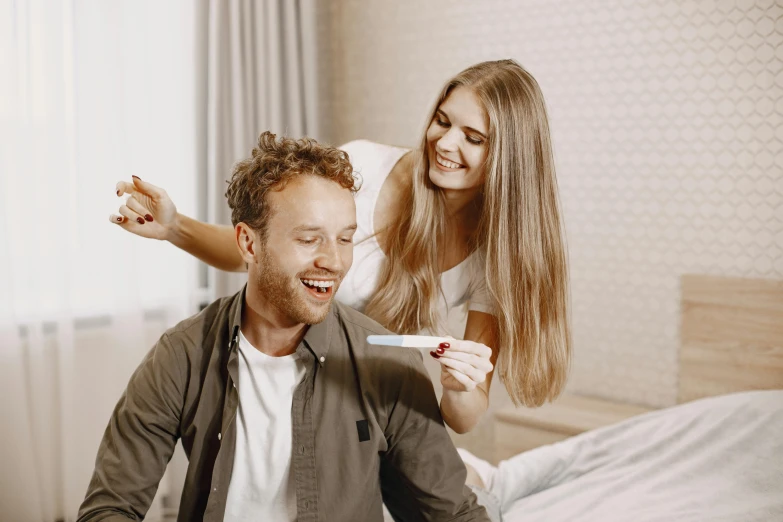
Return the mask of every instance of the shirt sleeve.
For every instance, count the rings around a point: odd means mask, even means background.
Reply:
[[[468,310],[478,311],[489,314],[496,315],[494,305],[488,289],[485,270],[485,261],[483,256],[478,256],[470,266],[470,295],[468,299]]]
[[[418,350],[405,350],[407,363],[396,370],[388,367],[388,376],[398,379],[398,395],[390,410],[386,432],[388,447],[381,464],[381,483],[384,501],[390,511],[398,520],[415,521],[490,521],[484,507],[478,504],[475,494],[465,485],[466,469],[445,428],[431,381],[424,367],[421,354]]]
[[[178,361],[178,353],[165,333],[135,371],[113,412],[99,447],[95,468],[85,499],[79,510],[78,522],[142,520],[150,506],[179,437],[180,418],[184,401],[184,365]]]

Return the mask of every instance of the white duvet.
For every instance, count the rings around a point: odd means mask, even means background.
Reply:
[[[783,391],[741,393],[706,399],[643,415],[551,445],[525,452],[501,463],[484,474],[489,491],[499,500],[503,522],[562,521],[783,521]]]

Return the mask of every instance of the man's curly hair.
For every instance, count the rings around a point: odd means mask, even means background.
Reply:
[[[275,134],[265,131],[259,136],[257,146],[253,149],[251,157],[236,164],[233,169],[226,194],[229,206],[232,210],[232,223],[236,225],[242,221],[265,237],[269,211],[266,196],[270,190],[282,190],[292,178],[302,175],[312,175],[331,180],[355,193],[359,189],[358,182],[354,175],[347,153],[333,147],[322,145],[310,138],[295,139],[284,137],[277,138]]]

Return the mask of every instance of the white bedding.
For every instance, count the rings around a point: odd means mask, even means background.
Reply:
[[[783,391],[741,393],[706,399],[643,415],[551,445],[528,451],[503,462],[486,477],[490,492],[499,499],[504,522],[563,521],[783,521]]]

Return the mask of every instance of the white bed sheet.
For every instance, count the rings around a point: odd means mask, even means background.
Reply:
[[[639,416],[615,425],[585,433],[562,442],[525,452],[501,463],[489,479],[489,491],[499,499],[503,522],[564,521],[783,521],[783,390],[740,393],[705,399]]]

